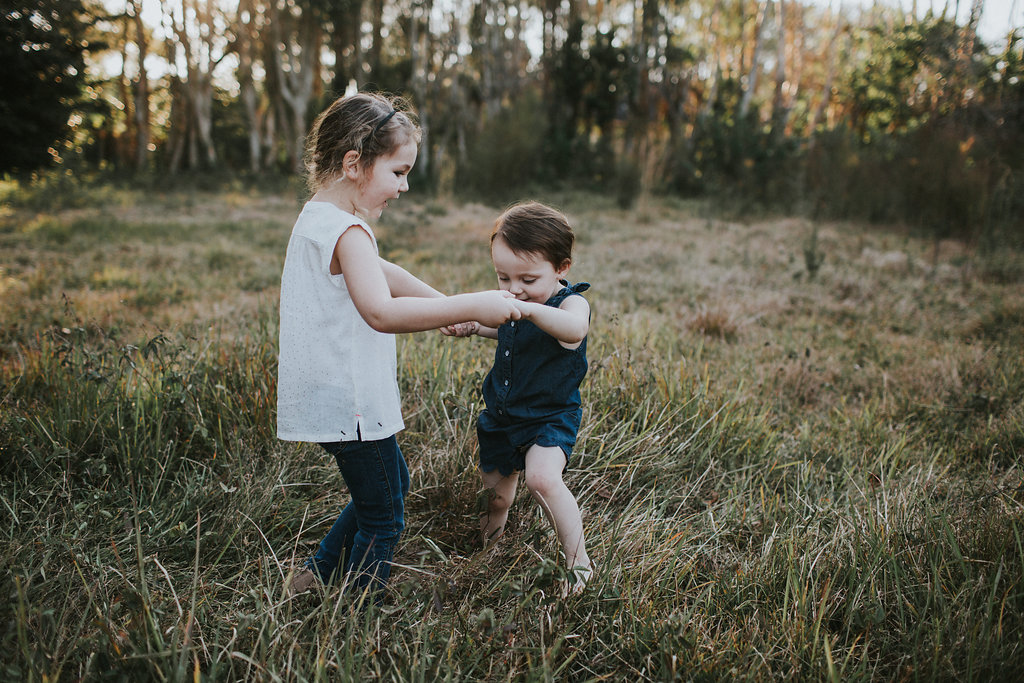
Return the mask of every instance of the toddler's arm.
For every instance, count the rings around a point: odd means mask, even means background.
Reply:
[[[537,303],[516,301],[524,319],[528,319],[538,327],[552,336],[567,348],[576,348],[587,335],[589,328],[590,307],[587,301],[582,296],[569,296],[556,308]]]

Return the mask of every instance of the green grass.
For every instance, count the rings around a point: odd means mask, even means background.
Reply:
[[[557,544],[538,508],[521,490],[505,538],[486,555],[474,541],[480,499],[474,425],[492,344],[425,334],[399,338],[399,366],[407,428],[399,437],[413,477],[405,534],[384,605],[359,610],[359,596],[285,599],[287,573],[314,548],[347,498],[334,464],[313,446],[277,442],[274,431],[278,278],[288,233],[299,206],[293,195],[226,188],[213,193],[78,187],[67,202],[47,202],[47,189],[4,186],[0,222],[0,554],[6,600],[0,644],[0,678],[14,680],[411,680],[1002,680],[1024,669],[1024,356],[1024,256],[1011,250],[980,253],[954,242],[921,241],[899,230],[768,217],[730,222],[706,207],[647,199],[633,212],[618,209],[613,198],[570,195],[547,198],[567,209],[580,237],[572,279],[592,281],[593,325],[582,431],[568,482],[580,502],[597,577],[580,598],[559,599]],[[382,252],[444,291],[493,287],[486,237],[499,208],[409,197],[387,212],[379,227]]]

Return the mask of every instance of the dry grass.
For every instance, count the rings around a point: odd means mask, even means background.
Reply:
[[[399,339],[400,375],[408,427],[400,437],[414,481],[392,586],[383,607],[358,611],[352,599],[332,591],[323,603],[284,598],[287,571],[317,543],[346,497],[332,465],[313,447],[279,443],[273,436],[277,281],[298,199],[237,191],[223,194],[141,194],[97,188],[98,202],[61,210],[32,197],[0,211],[0,494],[10,521],[1,532],[8,601],[0,660],[5,678],[252,679],[555,680],[1006,678],[1023,667],[1024,564],[1021,461],[1024,436],[1023,286],[1019,255],[1001,254],[997,264],[956,243],[933,244],[895,230],[777,218],[724,222],[693,206],[648,199],[641,213],[622,211],[610,197],[547,197],[567,211],[580,237],[571,279],[591,281],[594,317],[583,425],[569,484],[580,500],[598,576],[584,597],[564,602],[553,591],[562,575],[549,527],[524,492],[517,501],[506,538],[486,555],[474,543],[480,488],[475,466],[474,423],[491,344],[416,334]],[[499,207],[418,202],[410,196],[388,211],[379,228],[382,252],[443,291],[493,287],[486,237]],[[815,229],[813,278],[804,252]]]

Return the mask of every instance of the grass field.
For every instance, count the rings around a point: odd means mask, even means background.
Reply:
[[[408,427],[399,437],[414,479],[405,534],[384,605],[363,610],[347,595],[285,599],[286,576],[320,539],[347,498],[334,464],[313,446],[277,442],[274,432],[278,280],[301,191],[147,191],[101,186],[66,195],[0,187],[0,555],[4,596],[0,675],[3,680],[760,680],[1008,680],[1024,670],[1024,255],[1010,250],[983,254],[962,244],[920,239],[899,229],[771,217],[732,219],[706,205],[654,200],[626,213],[602,196],[545,196],[568,212],[580,237],[571,279],[589,281],[594,314],[578,456],[566,479],[580,501],[597,576],[583,596],[561,600],[555,536],[522,486],[505,538],[486,555],[474,541],[480,495],[473,428],[492,343],[423,334],[399,338],[399,370]],[[380,224],[382,254],[448,292],[494,287],[486,235],[499,208],[419,198],[415,192],[390,209]]]

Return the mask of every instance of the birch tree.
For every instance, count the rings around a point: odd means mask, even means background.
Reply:
[[[226,21],[213,0],[183,0],[180,5],[163,4],[166,23],[176,40],[167,61],[176,68],[172,80],[172,97],[176,100],[177,116],[172,118],[172,124],[181,127],[176,135],[171,157],[172,171],[178,168],[183,152],[187,154],[189,168],[196,168],[203,164],[212,167],[217,165],[218,157],[212,133],[213,87],[213,72],[227,55]],[[184,79],[179,71],[182,63],[184,67]]]
[[[772,102],[771,118],[773,135],[778,135],[784,129],[788,115],[785,89],[787,81],[786,19],[787,13],[785,0],[776,0],[778,8],[776,14],[776,26],[777,30],[774,81],[774,92]]]
[[[759,76],[761,70],[762,56],[765,35],[768,25],[768,20],[772,5],[772,0],[762,0],[758,8],[755,30],[755,37],[753,53],[746,78],[743,84],[743,91],[738,111],[740,119],[746,117],[757,88]]]
[[[150,141],[150,88],[146,62],[149,52],[149,42],[148,29],[143,25],[141,0],[130,0],[130,10],[135,32],[135,42],[138,53],[138,74],[134,84],[135,167],[139,171],[145,170],[148,166]]]
[[[250,172],[258,172],[263,166],[263,143],[266,108],[264,100],[257,89],[254,77],[254,72],[260,52],[259,35],[265,27],[265,6],[257,0],[240,0],[234,24],[235,39],[234,44],[238,60],[237,76],[240,97],[246,114]]]
[[[273,73],[272,104],[277,113],[284,138],[283,143],[289,166],[297,171],[302,169],[305,138],[310,106],[315,89],[322,87],[321,54],[323,43],[323,30],[321,19],[312,3],[299,4],[282,0],[271,0],[268,6],[269,38],[267,46],[267,70]]]

